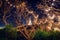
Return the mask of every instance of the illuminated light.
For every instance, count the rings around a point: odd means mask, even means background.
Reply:
[[[14,5],[10,4],[10,7]]]
[[[32,25],[32,22],[30,18],[29,19],[28,25]]]
[[[15,5],[12,6],[15,7]]]
[[[53,6],[54,6],[54,3],[50,4]]]
[[[55,1],[57,0],[52,0]]]
[[[60,31],[60,29],[56,27],[55,26],[54,31]]]
[[[38,15],[34,17],[36,18],[37,19],[39,15]]]
[[[0,25],[0,29],[4,29],[6,27],[3,26],[2,28]]]
[[[51,10],[52,9],[48,8],[44,10],[47,12]]]
[[[26,5],[25,4],[27,3],[23,2],[20,4],[20,7],[25,7]]]
[[[54,19],[55,17],[55,15],[50,16],[48,13],[48,18],[50,19]]]
[[[46,27],[50,30],[51,30],[51,27]]]
[[[10,2],[7,3],[10,4]]]
[[[28,11],[28,9],[26,7],[25,9]]]
[[[53,7],[48,7],[44,9],[46,10],[44,11],[48,12],[53,9],[51,8]]]

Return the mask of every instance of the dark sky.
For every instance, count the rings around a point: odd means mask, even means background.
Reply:
[[[45,4],[42,2],[42,0],[24,0],[27,1],[29,6],[31,6],[31,8],[39,14],[39,19],[40,17],[45,16],[41,13],[41,10],[37,9],[36,6],[37,4],[41,3],[41,4]],[[4,3],[6,1],[2,0],[2,6],[0,7],[0,26],[4,26],[4,22],[2,21],[2,17],[4,13],[4,9],[5,7],[4,7]],[[9,23],[13,23],[15,26],[14,19],[13,19],[14,17],[12,16],[10,18],[8,18],[8,21]],[[55,8],[60,9],[60,2],[54,2],[56,4],[54,5]],[[16,15],[14,14],[14,11],[16,11],[16,9],[15,8],[11,8],[10,12],[11,11],[12,15]],[[25,22],[25,19],[23,19],[23,17],[22,17],[22,21],[24,24],[27,23]],[[13,4],[14,0],[10,0],[10,2],[12,2]],[[53,1],[50,1],[52,3]],[[49,3],[48,4],[50,5]],[[46,15],[45,15],[46,16]],[[24,22],[23,21],[24,21]]]

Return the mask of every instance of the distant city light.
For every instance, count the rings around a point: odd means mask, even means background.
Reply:
[[[57,0],[52,0],[55,1]]]
[[[54,6],[54,3],[50,4],[53,6]]]
[[[10,7],[14,5],[10,4]]]
[[[51,17],[50,14],[48,14],[48,18],[52,19],[56,18],[55,17],[54,13]]]
[[[52,9],[50,8],[45,9],[46,12],[48,12]]]
[[[56,28],[55,26],[54,31],[60,31],[60,30],[57,26]]]
[[[28,25],[32,25],[32,21],[29,17],[29,20]]]

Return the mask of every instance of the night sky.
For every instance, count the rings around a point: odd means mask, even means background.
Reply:
[[[30,6],[30,8],[37,12],[37,13],[39,16],[39,18],[42,18],[43,16],[47,17],[46,16],[43,11],[42,11],[38,9],[37,9],[36,5],[40,3],[44,5],[45,4],[41,1],[43,0],[22,0],[23,1],[27,1],[28,6]],[[0,7],[0,27],[3,27],[5,25],[2,19],[2,17],[4,14],[4,8],[6,8],[6,7],[5,3],[4,5],[5,1],[6,0],[1,0],[0,3],[1,5],[1,1],[2,1],[2,5]],[[14,25],[15,27],[16,25],[13,15],[14,16],[16,16],[15,11],[16,13],[16,8],[15,7],[11,7],[10,11],[11,15],[12,16],[7,19],[9,23]],[[56,5],[52,6],[56,8],[56,9],[60,9],[60,1],[56,2],[55,0],[54,4]],[[22,16],[22,19],[21,19],[24,24],[26,24],[25,20]],[[9,2],[11,2],[13,4],[15,0],[9,0]],[[50,5],[53,1],[52,0],[48,3],[47,4],[49,5],[50,7]],[[20,3],[22,1],[20,0],[19,0]],[[5,16],[9,15],[9,11],[8,14]],[[8,4],[7,3],[7,5],[8,5]]]

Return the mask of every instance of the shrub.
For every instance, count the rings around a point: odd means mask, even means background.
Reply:
[[[34,36],[33,40],[60,40],[60,32],[54,31],[49,32],[49,33],[45,31],[37,30],[34,35]]]
[[[60,32],[55,31],[51,31],[50,33],[49,40],[60,40]]]
[[[35,33],[34,36],[34,38],[32,39],[37,40],[48,40],[49,33],[44,31],[42,31],[38,29]]]
[[[6,37],[9,39],[13,38],[11,39],[16,39],[17,37],[17,32],[16,28],[13,27],[13,25],[6,25],[5,31],[6,33]]]

